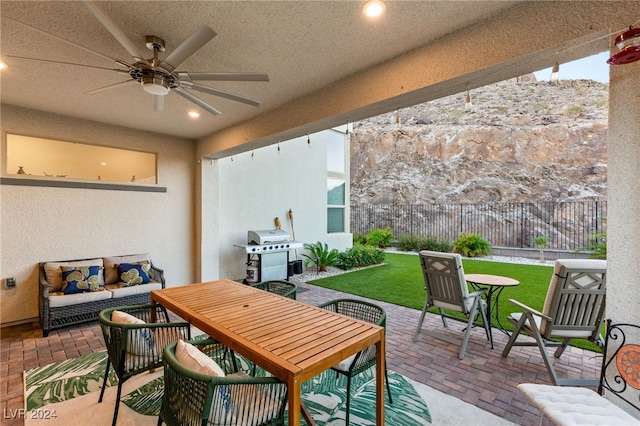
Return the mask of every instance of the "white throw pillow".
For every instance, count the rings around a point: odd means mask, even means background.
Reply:
[[[129,339],[127,342],[127,352],[137,355],[149,355],[155,348],[155,343],[152,332],[147,328],[137,329],[135,332],[129,334]],[[111,321],[120,324],[146,324],[146,322],[134,316],[118,310],[112,312]]]
[[[184,366],[199,373],[215,377],[225,377],[225,374],[221,367],[213,360],[194,346],[180,339],[177,343],[175,354],[176,359]]]

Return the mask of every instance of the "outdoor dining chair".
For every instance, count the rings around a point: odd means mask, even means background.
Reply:
[[[460,255],[452,253],[445,253],[422,250],[419,254],[427,295],[423,309],[413,341],[417,340],[421,332],[436,338],[453,344],[460,345],[459,359],[463,359],[465,354],[470,335],[478,315],[482,316],[482,322],[487,338],[493,348],[493,341],[489,323],[486,314],[486,302],[481,296],[487,290],[480,290],[469,293]],[[444,327],[448,327],[447,318],[467,323],[463,340],[431,330],[421,330],[427,310],[433,306],[438,308]],[[455,311],[464,314],[465,319],[446,313],[445,310]]]
[[[337,299],[322,303],[319,307],[333,312],[378,325],[382,327],[386,327],[386,314],[383,308],[379,306],[365,301],[353,299]],[[346,405],[346,415],[345,424],[349,426],[351,390],[351,379],[357,375],[372,367],[376,364],[376,346],[373,345],[342,361],[331,368],[337,374],[346,376],[347,380]],[[385,380],[389,402],[392,403],[392,398],[385,359]]]
[[[554,353],[555,359],[560,357],[572,339],[587,339],[601,346],[604,342],[601,332],[605,309],[606,273],[606,261],[594,259],[560,259],[555,261],[554,268],[542,311],[538,311],[512,299],[509,301],[525,312],[511,314],[507,319],[516,326],[501,356],[507,357],[513,346],[538,346],[544,362],[554,385],[561,386],[597,386],[599,380],[559,378],[547,353],[547,347],[558,347]],[[522,334],[532,337],[534,341],[522,341]]]
[[[282,280],[277,280],[273,281],[269,281],[261,282],[256,284],[252,284],[253,287],[261,289],[271,293],[273,293],[296,300],[297,294],[297,285],[291,282]]]
[[[116,425],[123,382],[136,375],[162,366],[162,352],[165,346],[182,338],[190,338],[190,327],[187,322],[171,323],[167,310],[162,305],[155,305],[138,305],[115,307],[109,308],[101,311],[98,316],[107,350],[107,360],[102,388],[98,402],[101,403],[107,386],[110,367],[113,366],[118,380],[117,394],[112,425]]]
[[[158,426],[164,423],[171,426],[233,425],[254,426],[285,425],[285,409],[287,402],[287,384],[274,377],[251,377],[237,367],[243,365],[242,360],[229,360],[229,354],[238,357],[229,348],[212,339],[203,340],[179,341],[166,347],[163,354],[164,364],[164,390],[158,422]]]

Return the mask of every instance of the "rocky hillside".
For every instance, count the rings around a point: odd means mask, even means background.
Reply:
[[[500,202],[597,200],[606,199],[608,85],[588,80],[561,81],[557,84],[539,82],[531,75],[471,90],[472,108],[465,109],[465,93],[459,94],[375,117],[355,123],[351,139],[351,204],[483,203]]]

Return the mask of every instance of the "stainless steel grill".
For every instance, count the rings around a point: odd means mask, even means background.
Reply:
[[[247,256],[247,276],[246,281],[253,283],[258,282],[277,280],[286,280],[289,276],[289,252],[291,250],[303,247],[303,243],[291,240],[291,235],[286,231],[279,229],[265,230],[248,231],[247,244],[236,244],[235,246],[244,249]],[[257,277],[255,276],[253,271],[257,272]]]

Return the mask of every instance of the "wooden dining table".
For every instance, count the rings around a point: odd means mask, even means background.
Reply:
[[[301,398],[301,384],[363,349],[376,344],[376,425],[384,425],[384,372],[385,336],[383,327],[355,319],[227,279],[151,291],[151,301],[162,305],[202,331],[263,368],[288,385],[288,401],[289,425],[300,425],[300,413],[309,425],[315,424]]]

